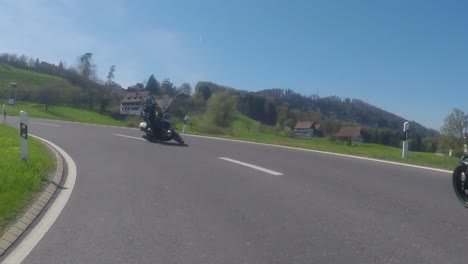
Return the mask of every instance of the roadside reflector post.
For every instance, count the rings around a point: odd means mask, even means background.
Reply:
[[[20,131],[21,141],[20,145],[21,153],[21,158],[24,162],[28,161],[29,156],[28,155],[28,124],[29,122],[27,113],[21,110],[20,115]]]
[[[186,114],[184,118],[183,129],[182,133],[185,134],[186,132],[186,125],[189,118],[188,114],[187,116]]]
[[[7,105],[3,104],[3,109],[2,113],[3,117],[3,124],[6,124],[6,106]]]
[[[409,122],[405,122],[403,128],[403,142],[402,157],[403,159],[407,159],[408,157],[408,147],[409,143],[408,138],[409,140],[409,134],[410,126]]]

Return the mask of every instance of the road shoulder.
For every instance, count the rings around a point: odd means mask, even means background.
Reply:
[[[8,252],[8,251],[27,229],[31,226],[51,200],[57,189],[62,179],[64,172],[63,159],[57,150],[42,140],[41,141],[52,153],[56,163],[56,168],[48,183],[43,187],[41,192],[37,194],[29,206],[13,225],[6,231],[0,239],[0,258]]]

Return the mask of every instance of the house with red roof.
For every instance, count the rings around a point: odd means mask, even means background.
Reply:
[[[307,121],[298,121],[295,126],[294,131],[293,131],[295,136],[300,137],[311,137],[315,135],[316,135],[316,133],[320,128],[320,124],[318,123]]]

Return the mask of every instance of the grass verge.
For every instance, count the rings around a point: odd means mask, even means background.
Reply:
[[[44,183],[43,179],[46,179],[55,167],[55,163],[51,154],[48,149],[37,140],[33,138],[29,137],[29,161],[25,162],[21,161],[20,156],[20,142],[19,131],[6,125],[0,125],[0,236],[4,232],[6,228],[28,205],[31,199],[41,188]]]
[[[18,116],[20,113],[20,111],[24,111],[28,113],[29,117],[38,118],[67,121],[96,124],[116,126],[126,126],[128,121],[122,120],[117,120],[108,115],[100,114],[96,111],[72,107],[60,106],[49,106],[48,111],[45,110],[45,106],[41,104],[25,102],[18,102],[14,105],[8,105],[6,101],[0,99],[0,105],[3,104],[7,105],[7,115]]]
[[[205,119],[198,117],[193,118],[197,120],[192,124],[187,125],[186,130],[187,134],[210,136],[247,141],[307,149],[337,153],[384,160],[429,167],[448,170],[453,170],[458,164],[459,158],[455,157],[441,156],[434,153],[416,152],[410,151],[407,161],[402,159],[402,149],[377,144],[363,143],[354,143],[350,146],[345,142],[335,141],[331,141],[325,138],[297,138],[285,136],[280,132],[275,132],[272,128],[263,126],[258,126],[255,121],[248,118],[240,114],[236,113],[230,127],[217,129],[207,126]],[[177,126],[181,132],[183,125],[180,121]],[[218,131],[218,133],[205,133],[208,131]]]

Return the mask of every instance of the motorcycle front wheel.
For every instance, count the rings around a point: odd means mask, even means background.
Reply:
[[[466,208],[468,208],[468,177],[467,166],[465,165],[458,165],[460,166],[456,167],[454,171],[452,176],[452,180],[453,188],[457,197]]]

